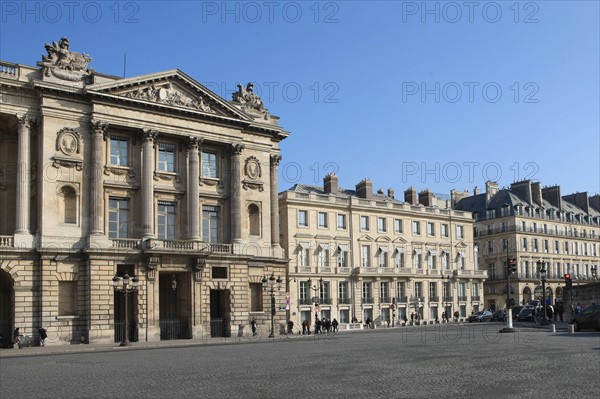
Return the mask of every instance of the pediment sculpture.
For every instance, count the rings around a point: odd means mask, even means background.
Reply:
[[[200,111],[214,113],[211,107],[206,103],[202,97],[192,98],[176,89],[169,83],[168,83],[161,86],[153,85],[145,87],[141,87],[136,90],[125,93],[125,97],[138,99],[170,105],[195,109]]]
[[[43,66],[45,75],[49,77],[52,76],[65,80],[74,81],[81,81],[93,71],[86,68],[92,59],[85,53],[74,52],[69,49],[70,44],[68,39],[63,36],[58,43],[54,42],[51,44],[44,44],[48,55],[42,55],[42,62],[38,62],[38,65]]]

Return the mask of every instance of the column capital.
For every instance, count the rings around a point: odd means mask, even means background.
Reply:
[[[270,160],[271,166],[278,166],[281,160],[282,160],[282,156],[278,154],[273,154],[271,155],[270,156]]]
[[[16,116],[18,123],[19,128],[25,128],[29,129],[30,128],[37,123],[37,119],[27,114],[17,114]]]
[[[140,136],[143,142],[154,141],[158,135],[160,133],[156,130],[152,129],[142,129],[142,131],[140,134]]]
[[[93,135],[102,135],[103,139],[106,139],[106,135],[109,125],[109,123],[104,121],[96,120],[92,120],[90,123],[91,128],[90,133]]]
[[[241,155],[243,150],[244,150],[245,146],[244,144],[237,143],[231,145],[232,154],[235,155]]]
[[[197,149],[203,143],[203,139],[198,137],[189,136],[188,141],[188,149],[192,150],[196,148]]]

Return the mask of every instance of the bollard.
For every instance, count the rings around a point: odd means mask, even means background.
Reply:
[[[569,324],[568,327],[569,334],[570,333],[574,334],[572,333],[576,332],[574,330],[574,326],[573,324]]]
[[[556,332],[556,328],[555,324],[551,324],[551,332],[554,333]]]

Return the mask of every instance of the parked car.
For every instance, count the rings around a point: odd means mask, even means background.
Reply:
[[[571,318],[570,323],[574,325],[574,330],[578,331],[581,329],[595,329],[600,330],[600,305],[593,305],[586,308],[580,313],[575,315]]]
[[[522,308],[517,316],[517,321],[534,321],[535,313],[535,308],[531,307],[526,307]]]
[[[492,312],[488,311],[479,311],[474,314],[469,316],[468,319],[469,322],[477,321],[481,322],[486,321],[491,321],[492,319]]]
[[[520,306],[513,306],[512,309],[512,318],[515,319],[516,319],[519,313],[525,306],[518,305]]]
[[[495,311],[492,315],[492,320],[506,321],[506,312],[503,310],[497,310],[499,311]]]

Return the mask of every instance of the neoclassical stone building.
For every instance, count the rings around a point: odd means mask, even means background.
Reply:
[[[0,64],[0,324],[3,337],[10,337],[14,326],[35,340],[40,324],[47,328],[51,343],[118,341],[122,338],[124,313],[123,294],[113,292],[112,277],[126,275],[139,277],[139,289],[129,296],[130,340],[201,338],[205,334],[228,335],[253,317],[266,324],[270,316],[270,299],[260,284],[264,276],[285,276],[286,264],[279,241],[278,184],[279,142],[288,136],[251,88],[241,86],[227,102],[178,69],[130,78],[110,76],[87,69],[90,56],[72,51],[66,38],[45,47],[48,53],[36,67],[4,62]],[[277,312],[276,323],[284,322],[285,314]],[[277,303],[282,303],[284,292],[276,292]]]
[[[393,190],[373,192],[371,180],[363,180],[352,190],[339,188],[337,176],[330,174],[325,177],[323,187],[297,184],[279,195],[282,241],[290,259],[288,271],[289,318],[296,324],[308,319],[314,323],[315,314],[347,324],[354,318],[363,322],[369,318],[378,323],[384,323],[395,316],[394,322],[418,311],[424,321],[441,320],[444,307],[450,315],[458,310],[462,317],[483,308],[483,284],[487,272],[478,268],[473,241],[473,222],[471,213],[449,209],[449,198],[440,198],[427,189],[417,195],[415,188],[406,189],[403,201],[396,199]]]
[[[563,297],[564,273],[570,273],[576,285],[594,280],[593,271],[597,272],[600,261],[600,195],[589,196],[585,192],[562,196],[560,186],[542,187],[540,183],[526,180],[511,184],[508,188],[500,189],[496,183],[487,181],[485,193],[453,192],[454,209],[473,212],[475,220],[475,242],[479,247],[480,263],[488,272],[488,279],[485,284],[486,308],[504,308],[507,298],[506,259],[516,259],[518,270],[510,279],[510,297],[516,304],[525,304],[543,297],[539,271],[540,262],[546,266],[547,273],[546,296],[550,304]]]

